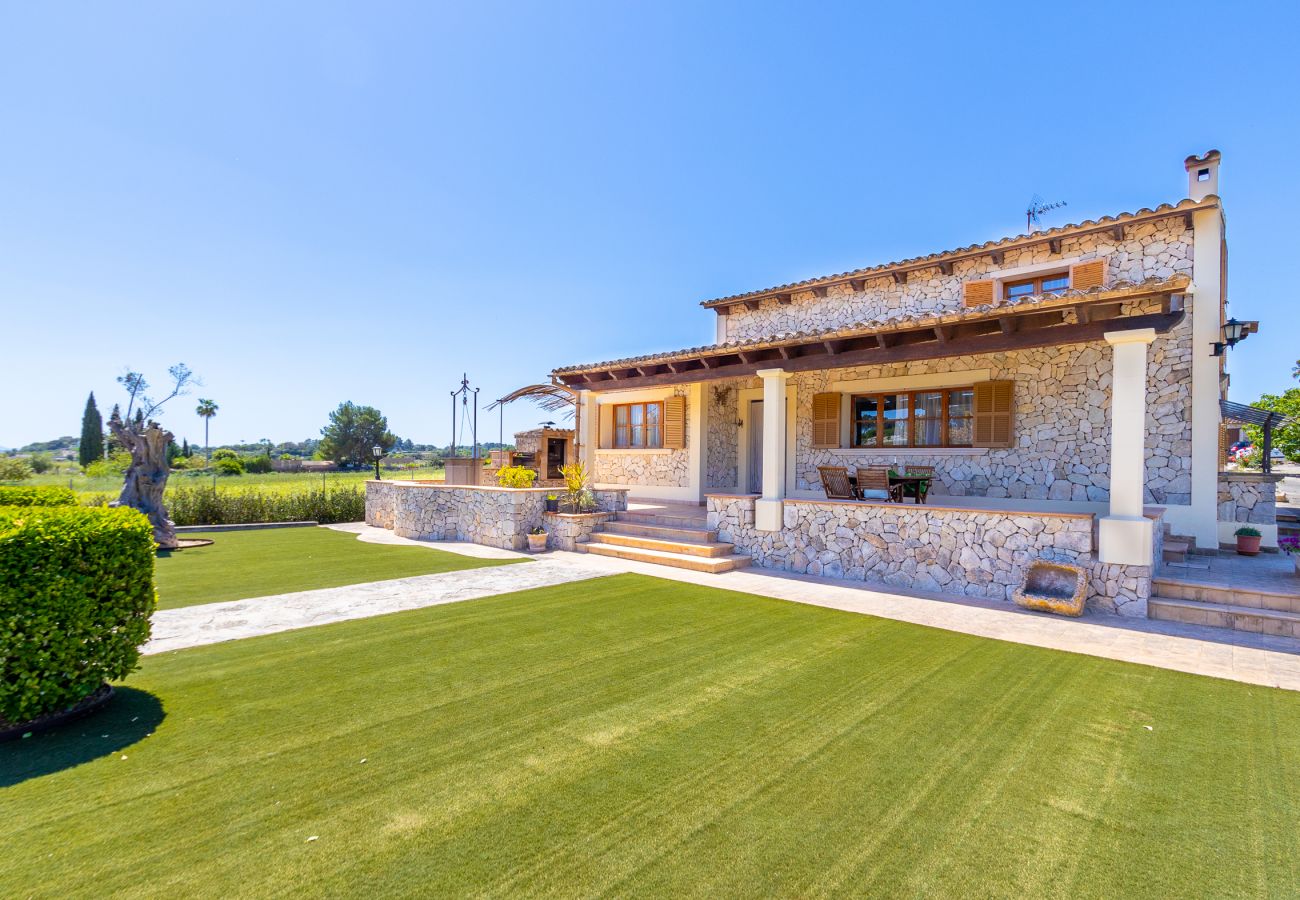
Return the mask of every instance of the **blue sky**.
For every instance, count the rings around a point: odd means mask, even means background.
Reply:
[[[1231,313],[1262,325],[1231,357],[1234,400],[1285,389],[1299,350],[1293,212],[1300,203],[1300,120],[1293,46],[1300,5],[1089,4],[1084,14],[1062,5],[754,4],[749,3],[4,4],[0,43],[0,285],[6,366],[0,446],[77,433],[86,392],[93,389],[106,409],[119,394],[113,379],[127,364],[159,377],[179,359],[193,366],[222,410],[213,423],[213,442],[313,437],[340,400],[378,405],[399,435],[438,444],[449,439],[449,393],[465,370],[488,398],[544,377],[554,366],[710,342],[715,322],[699,300],[1019,233],[1030,196],[1069,201],[1050,226],[1184,197],[1183,156],[1219,147],[1229,240]],[[202,439],[191,396],[163,417],[179,436]],[[546,417],[520,403],[506,414],[507,433]],[[497,415],[483,413],[480,439],[496,439]]]

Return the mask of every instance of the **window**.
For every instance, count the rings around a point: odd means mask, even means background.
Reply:
[[[1070,277],[1068,273],[1055,273],[1015,282],[1008,282],[1003,285],[1003,295],[1005,299],[1012,299],[1040,294],[1064,291],[1070,287]]]
[[[852,425],[851,439],[853,447],[968,447],[972,445],[973,388],[949,389],[873,395],[856,395],[851,398]]]
[[[646,449],[661,448],[663,444],[662,424],[663,420],[663,402],[650,402],[646,403],[623,404],[614,406],[614,448]]]

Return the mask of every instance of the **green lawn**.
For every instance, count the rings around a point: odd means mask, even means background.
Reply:
[[[724,896],[1199,897],[1296,896],[1300,891],[1300,695],[1006,643],[641,576],[626,575],[193,649],[147,659],[114,709],[58,733],[0,747],[0,896],[520,895]]]
[[[498,565],[512,561],[477,559],[430,548],[363,543],[353,534],[318,527],[294,527],[288,528],[182,534],[182,538],[212,538],[214,545],[160,554],[154,569],[160,610],[229,600]]]

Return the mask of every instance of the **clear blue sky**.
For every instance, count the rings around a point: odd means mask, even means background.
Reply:
[[[93,388],[105,409],[120,395],[113,379],[128,364],[158,378],[178,359],[190,363],[220,406],[213,442],[313,437],[342,399],[379,406],[398,435],[440,444],[449,438],[448,394],[465,370],[488,398],[545,376],[554,366],[710,342],[715,324],[698,300],[1019,233],[1031,194],[1070,203],[1051,225],[1183,198],[1183,156],[1219,147],[1230,245],[1230,310],[1263,328],[1231,355],[1235,400],[1286,389],[1299,348],[1294,211],[1300,206],[1300,137],[1294,43],[1300,4],[1194,5],[1171,3],[977,5],[831,4],[543,3],[5,3],[0,33],[0,279],[5,365],[0,446],[77,433],[84,396]],[[202,439],[191,396],[163,416],[178,436]],[[521,403],[506,415],[507,433],[545,417]],[[496,439],[496,414],[482,415],[481,439]]]

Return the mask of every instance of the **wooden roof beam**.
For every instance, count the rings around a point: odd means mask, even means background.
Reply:
[[[822,285],[812,287],[812,291],[815,297],[819,298],[823,298],[827,296],[828,286]]]
[[[1062,253],[1062,239],[1058,237],[1049,239],[1048,244],[1050,253],[1058,255]]]
[[[991,260],[995,265],[999,266],[1003,265],[1005,258],[1005,252],[1002,250],[992,250],[989,254]]]
[[[942,261],[938,263],[938,267],[941,273],[946,276],[952,276],[954,269],[954,262],[950,260],[946,261]]]
[[[952,326],[941,324],[933,326],[933,331],[935,339],[941,344],[945,344],[951,339],[952,333]]]
[[[778,304],[783,306],[792,304],[792,293],[775,294],[775,299],[777,300]]]
[[[749,311],[757,311],[760,307],[761,303],[761,299],[750,299],[743,301],[742,306]]]
[[[1117,242],[1122,242],[1124,238],[1124,226],[1121,224],[1115,224],[1108,229],[1110,236]]]
[[[903,285],[907,283],[909,274],[907,270],[894,270],[892,273],[893,280],[896,285]]]
[[[849,279],[850,288],[854,292],[861,292],[865,290],[867,279],[862,278]]]

